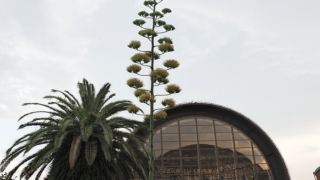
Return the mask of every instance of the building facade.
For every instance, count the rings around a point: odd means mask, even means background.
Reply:
[[[155,158],[155,179],[169,180],[289,180],[290,178],[285,164],[278,150],[272,141],[262,129],[253,122],[244,116],[230,109],[216,105],[200,103],[191,103],[177,106],[166,110],[168,115],[167,119],[155,122],[154,148]],[[146,140],[148,143],[148,134],[145,132],[139,132]]]

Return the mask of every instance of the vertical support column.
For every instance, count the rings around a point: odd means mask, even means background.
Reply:
[[[215,147],[215,153],[216,163],[217,169],[218,179],[219,177],[219,180],[222,175],[220,172],[220,165],[218,157],[219,157],[218,151],[217,138],[216,131],[215,120],[213,120],[214,135]]]
[[[198,129],[198,125],[197,118],[195,118],[196,128],[197,143],[197,152],[198,166],[200,170],[200,174],[198,175],[200,175],[200,179],[202,179],[202,172],[203,174],[202,170],[201,159],[201,155],[199,141]]]
[[[253,161],[253,177],[257,180],[259,180],[259,178],[257,173],[256,162],[254,149],[252,140],[251,142],[250,140],[251,144],[251,146],[254,163]]]
[[[182,149],[181,144],[181,140],[180,125],[180,120],[179,118],[178,122],[177,126],[178,124],[178,130],[179,144],[179,152],[180,166],[180,173],[181,179],[183,179],[183,175],[182,160],[182,152],[181,147]]]
[[[230,125],[231,129],[232,137],[233,147],[234,153],[233,151],[234,161],[234,170],[235,168],[234,174],[236,178],[236,180],[240,179],[241,177],[240,178],[240,173],[238,172],[238,168],[237,153],[235,144],[234,133],[232,125],[231,127]]]
[[[162,126],[160,130],[160,135],[161,149],[161,168],[160,166],[161,172],[161,178],[164,179],[164,171],[163,156],[163,151],[164,153],[163,148],[163,139],[162,135],[163,137],[162,130]]]

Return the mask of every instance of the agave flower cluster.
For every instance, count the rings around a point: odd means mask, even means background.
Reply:
[[[127,119],[122,117],[113,116],[119,112],[126,110],[131,103],[126,100],[112,102],[108,102],[115,94],[108,95],[110,86],[110,83],[105,84],[96,95],[94,86],[84,79],[82,83],[78,83],[79,93],[81,98],[80,102],[68,91],[51,90],[55,93],[59,93],[63,96],[45,96],[44,98],[49,100],[49,104],[33,103],[27,103],[23,105],[36,105],[45,107],[47,110],[36,111],[25,114],[19,120],[33,114],[47,114],[47,116],[34,118],[28,122],[21,125],[19,129],[35,126],[37,130],[25,135],[16,141],[6,152],[6,156],[1,163],[1,171],[5,170],[12,160],[22,154],[27,154],[27,156],[7,174],[10,179],[18,169],[24,165],[20,178],[29,179],[32,175],[37,180],[46,168],[49,172],[48,179],[84,179],[95,179],[99,180],[108,179],[116,179],[119,175],[119,169],[126,178],[131,179],[134,171],[143,178],[146,174],[148,167],[145,165],[148,160],[147,153],[143,150],[144,144],[141,138],[137,137],[133,132],[137,129],[143,128],[144,124],[137,121]],[[35,152],[31,150],[38,146],[43,147]],[[131,145],[126,142],[131,140]]]
[[[164,0],[146,0],[143,5],[152,11],[149,12],[141,11],[137,14],[143,19],[136,19],[132,23],[142,29],[137,34],[150,41],[150,49],[144,50],[140,50],[141,42],[137,40],[134,40],[129,43],[128,47],[137,51],[138,52],[131,57],[132,64],[127,67],[127,72],[136,74],[141,77],[148,77],[150,88],[146,88],[142,80],[138,78],[134,77],[127,80],[127,85],[135,90],[134,94],[141,103],[149,105],[150,109],[149,113],[144,113],[141,108],[134,104],[128,107],[128,112],[137,114],[141,112],[145,120],[150,126],[150,135],[149,142],[150,140],[149,169],[149,179],[153,180],[154,168],[153,166],[154,162],[153,148],[154,120],[164,119],[168,116],[163,109],[166,107],[172,107],[175,105],[175,101],[171,98],[166,98],[161,101],[161,104],[165,107],[159,108],[155,108],[154,106],[159,96],[166,96],[180,92],[181,90],[179,86],[175,84],[169,84],[169,70],[179,67],[179,62],[174,59],[168,59],[163,62],[161,67],[156,67],[155,62],[160,60],[162,55],[166,53],[173,52],[174,48],[172,39],[168,37],[161,37],[156,40],[158,35],[175,30],[174,26],[163,21],[166,15],[172,12],[169,8],[164,8],[160,11],[157,10],[158,5]],[[155,88],[160,86],[165,86],[163,92],[165,93],[156,93]],[[151,20],[151,27],[145,27],[146,22],[144,19],[148,20]],[[147,71],[142,71],[144,67]]]
[[[137,19],[133,21],[133,24],[143,29],[137,33],[141,36],[147,39],[151,42],[150,50],[140,50],[141,42],[137,40],[134,40],[129,43],[128,47],[138,51],[138,52],[131,57],[131,61],[134,63],[127,67],[127,71],[138,75],[139,76],[145,76],[149,77],[151,81],[151,85],[150,89],[146,89],[142,80],[138,78],[130,78],[127,82],[128,86],[135,89],[134,95],[138,98],[140,102],[149,105],[153,105],[156,101],[156,96],[165,96],[176,93],[179,93],[181,90],[179,86],[175,84],[168,84],[169,80],[168,78],[169,74],[168,70],[174,69],[179,66],[179,61],[172,59],[168,59],[163,62],[163,67],[155,67],[155,61],[161,60],[160,59],[163,54],[174,51],[174,48],[172,39],[168,37],[163,37],[158,39],[158,44],[157,45],[155,39],[158,35],[175,30],[174,26],[167,23],[161,19],[165,17],[166,14],[171,13],[171,9],[167,8],[162,9],[161,12],[156,10],[157,5],[162,1],[150,0],[144,1],[144,5],[153,10],[150,12],[142,11],[137,14],[143,18],[152,20],[152,27],[148,28],[143,25],[147,22],[142,19]],[[161,104],[165,107],[171,107],[175,105],[175,101],[171,98],[167,98],[162,100]],[[154,87],[164,85],[165,85],[164,91],[168,94],[156,94]],[[131,113],[137,113],[142,110],[136,105],[132,105],[127,109]],[[150,69],[149,74],[140,74],[142,67]],[[158,111],[159,115],[158,118],[166,118],[165,111]],[[151,113],[149,114],[145,114],[145,119],[149,119]],[[157,28],[163,28],[163,30],[156,31]]]

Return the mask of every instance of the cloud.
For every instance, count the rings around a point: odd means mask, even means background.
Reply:
[[[235,2],[232,4],[225,2],[211,2],[197,3],[193,1],[182,1],[184,2],[174,4],[174,12],[179,15],[176,17],[182,24],[184,32],[192,32],[193,36],[186,36],[184,38],[193,37],[192,44],[200,46],[204,43],[213,49],[225,46],[229,42],[234,41],[232,34],[236,34],[240,33],[244,35],[243,43],[238,46],[246,55],[245,61],[252,61],[252,56],[260,58],[255,58],[255,61],[259,61],[257,68],[276,68],[290,76],[305,75],[303,74],[318,75],[320,72],[320,60],[319,62],[320,53],[316,48],[320,46],[320,37],[318,34],[320,27],[318,21],[320,15],[312,4],[302,4],[298,1],[288,4],[288,2],[274,3],[254,3],[247,1],[241,2]],[[281,7],[290,6],[284,11]],[[201,41],[198,41],[194,36],[198,36]],[[211,55],[216,58],[214,51]],[[269,56],[266,60],[265,53]]]
[[[312,177],[312,172],[319,166],[319,162],[320,158],[317,158],[320,151],[320,147],[317,143],[319,135],[313,134],[315,135],[305,135],[297,134],[293,136],[289,136],[281,138],[276,138],[274,139],[278,147],[281,151],[283,156],[290,171],[291,177],[295,179],[311,179]],[[300,172],[302,168],[304,172],[310,172],[304,174]]]

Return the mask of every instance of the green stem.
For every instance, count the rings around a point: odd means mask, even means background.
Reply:
[[[149,141],[150,145],[150,152],[149,157],[150,155],[149,162],[149,180],[154,180],[154,154],[153,145],[154,127],[154,104],[152,101],[150,104],[150,137]],[[151,71],[155,70],[154,69],[154,38],[152,35],[151,42]],[[151,85],[150,90],[151,96],[154,96],[154,87],[153,78],[151,75]],[[153,32],[155,30],[156,22],[155,17],[153,17],[152,20],[152,28]],[[155,4],[153,6],[153,12],[157,11],[156,10],[156,0],[154,0]]]

